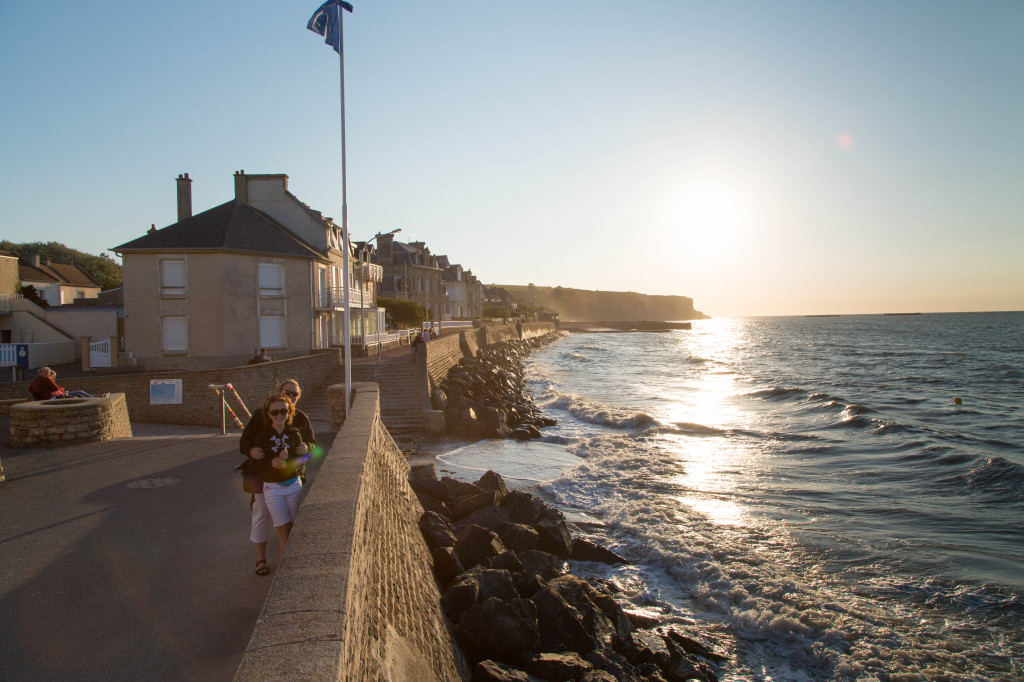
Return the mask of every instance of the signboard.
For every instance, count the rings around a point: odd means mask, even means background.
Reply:
[[[182,379],[172,379],[170,380],[150,380],[150,405],[156,405],[182,404]]]

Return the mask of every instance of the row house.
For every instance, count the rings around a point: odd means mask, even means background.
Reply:
[[[518,305],[509,292],[504,288],[493,284],[484,288],[484,306],[489,307],[498,307],[505,311],[506,317],[511,317],[516,314]]]
[[[71,304],[76,300],[98,298],[102,285],[77,265],[53,262],[49,258],[34,255],[26,258],[20,258],[18,262],[18,275],[22,286],[31,285],[42,299],[52,306]]]
[[[384,311],[376,307],[377,290],[383,273],[380,267],[359,267],[354,253],[345,254],[341,226],[304,203],[289,191],[287,174],[250,174],[240,171],[234,174],[234,199],[193,216],[190,179],[186,173],[177,178],[178,222],[112,248],[123,260],[123,291],[126,349],[139,364],[158,369],[197,369],[243,364],[261,347],[276,359],[303,356],[317,350],[342,345],[344,337],[344,293],[348,288],[352,334],[363,336],[384,328]],[[349,282],[343,279],[345,258],[351,263]]]
[[[446,266],[443,272],[443,278],[449,299],[448,304],[449,318],[459,320],[480,318],[483,314],[484,286],[469,270],[464,270],[461,265],[455,264]]]
[[[372,255],[373,262],[382,268],[382,280],[379,295],[388,298],[411,300],[424,306],[428,320],[443,320],[447,316],[448,298],[443,278],[443,270],[448,264],[446,257],[433,255],[423,242],[404,243],[396,241],[392,234],[382,234],[377,237],[378,246]]]

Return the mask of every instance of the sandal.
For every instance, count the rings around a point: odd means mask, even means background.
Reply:
[[[256,562],[255,573],[259,576],[265,576],[269,573],[269,569],[266,560],[262,559]]]

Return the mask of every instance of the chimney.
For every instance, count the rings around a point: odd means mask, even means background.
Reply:
[[[380,265],[392,265],[394,261],[393,258],[393,248],[394,234],[378,234],[377,239],[377,245],[375,261]]]
[[[39,254],[36,254],[31,257],[32,259],[32,265],[38,269],[41,265],[41,258]]]
[[[191,185],[192,181],[189,177],[187,173],[181,175],[180,173],[177,179],[177,199],[178,223],[192,216],[192,204]]]
[[[235,195],[235,200],[247,203],[248,199],[247,194],[247,182],[244,170],[235,171],[234,177]]]

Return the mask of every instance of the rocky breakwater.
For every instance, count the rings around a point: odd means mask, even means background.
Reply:
[[[431,465],[414,467],[410,481],[425,510],[418,524],[432,555],[436,580],[442,593],[442,610],[466,660],[472,669],[472,682],[549,680],[682,682],[686,680],[717,681],[717,668],[727,660],[715,647],[682,630],[678,625],[663,626],[648,617],[630,616],[615,598],[615,585],[608,581],[586,581],[568,572],[568,561],[597,561],[614,564],[628,561],[574,533],[561,512],[528,492],[508,490],[500,475],[489,471],[473,484],[436,476]]]
[[[501,342],[481,348],[477,356],[464,358],[450,369],[447,376],[433,393],[432,401],[435,409],[444,411],[447,431],[451,434],[473,439],[490,438],[514,438],[524,440],[540,437],[540,428],[554,425],[556,421],[541,415],[526,387],[523,378],[523,359],[534,350],[562,337],[563,333],[553,332],[533,339]]]

